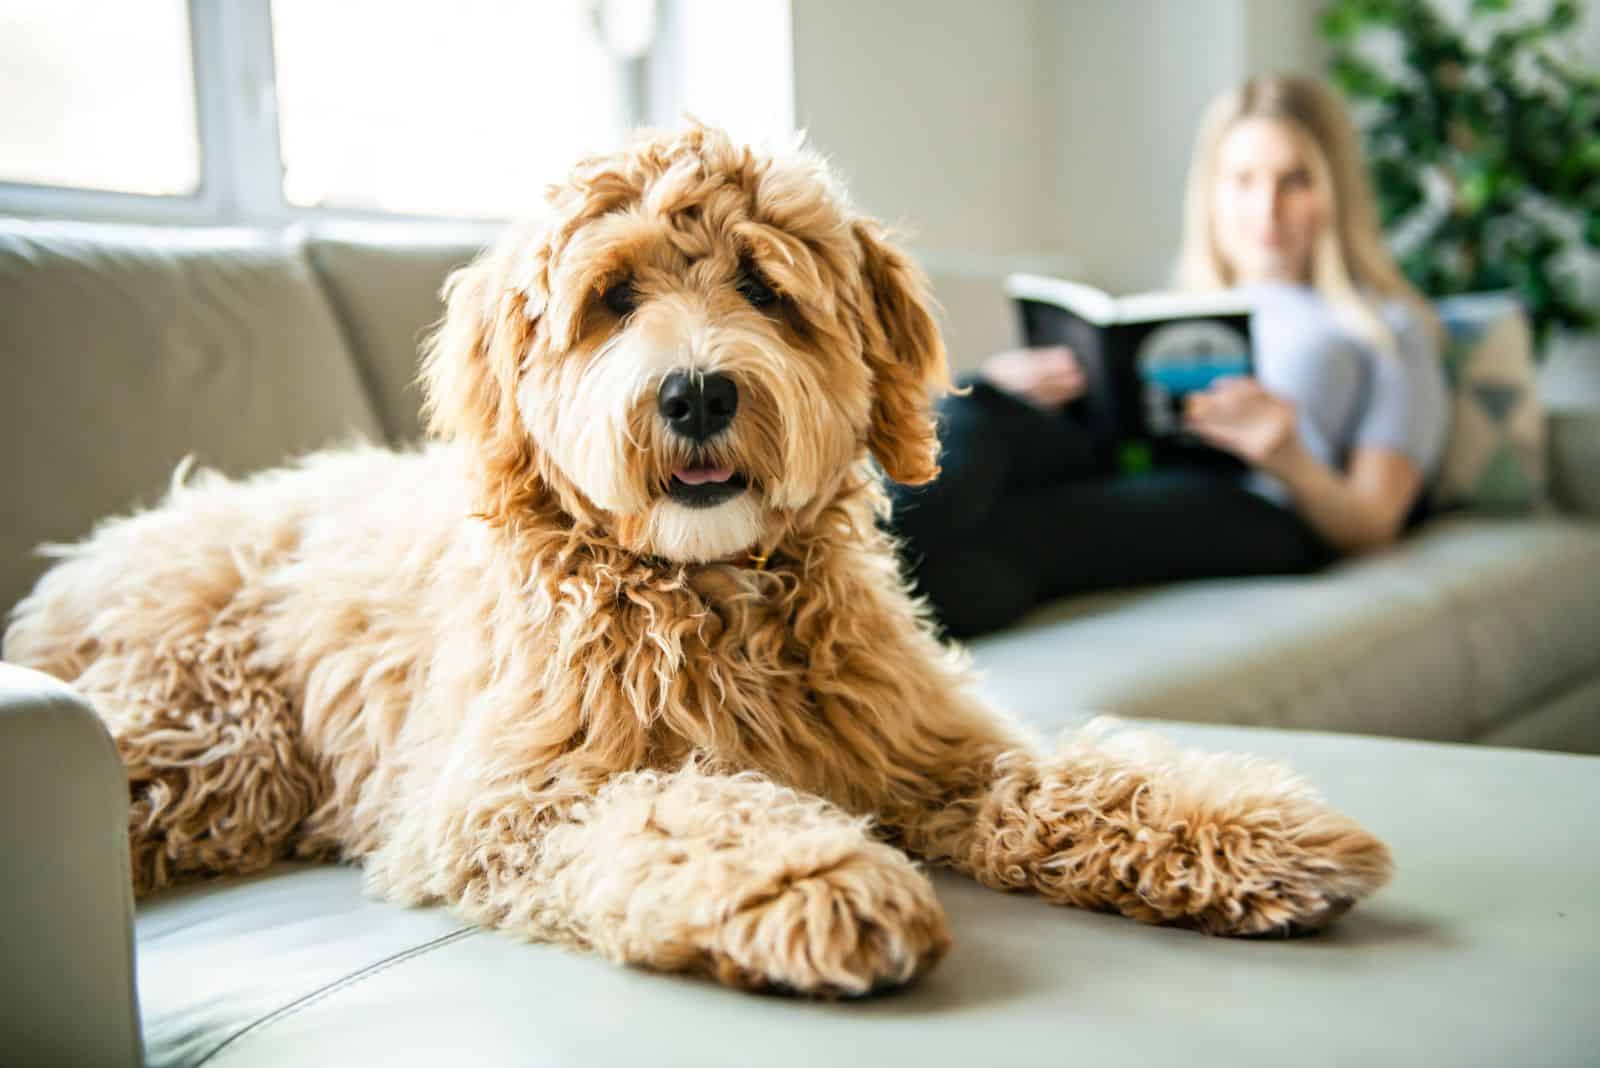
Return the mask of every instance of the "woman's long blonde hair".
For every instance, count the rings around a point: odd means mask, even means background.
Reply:
[[[1401,274],[1384,241],[1365,164],[1353,124],[1340,100],[1318,80],[1290,75],[1255,77],[1217,98],[1206,110],[1197,138],[1186,185],[1183,241],[1177,268],[1177,285],[1186,290],[1214,290],[1232,287],[1238,280],[1220,252],[1215,233],[1214,189],[1219,148],[1226,135],[1242,120],[1261,118],[1281,123],[1297,134],[1315,185],[1326,193],[1330,206],[1329,222],[1318,236],[1312,254],[1310,282],[1351,329],[1386,353],[1395,353],[1396,339],[1380,312],[1380,302],[1395,299],[1407,305],[1438,341],[1440,326],[1430,304]]]

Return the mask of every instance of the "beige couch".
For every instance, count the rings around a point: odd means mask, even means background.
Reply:
[[[141,1034],[151,1063],[641,1063],[859,1063],[903,1055],[923,1063],[1123,1063],[1578,1062],[1600,1046],[1600,1027],[1582,992],[1600,978],[1599,847],[1588,816],[1600,806],[1600,762],[1591,758],[1236,728],[1178,727],[1185,739],[1292,759],[1398,849],[1400,880],[1326,939],[1273,947],[1216,942],[1002,897],[941,876],[960,948],[933,979],[910,994],[855,1006],[797,1005],[621,971],[565,952],[466,929],[440,910],[403,910],[362,899],[353,870],[293,868],[168,894],[127,915],[119,771],[91,711],[64,686],[0,664],[1,844],[13,869],[2,893],[7,969],[0,1047],[85,1064],[127,1056]],[[80,537],[98,517],[156,500],[184,455],[238,473],[350,436],[404,443],[417,436],[416,339],[437,313],[437,284],[486,234],[434,237],[350,226],[311,234],[161,230],[0,221],[0,317],[7,388],[0,402],[0,455],[6,458],[0,543],[0,610],[21,597],[43,568],[35,544]],[[1197,583],[1066,602],[973,648],[988,694],[1048,732],[1098,710],[1161,718],[1600,751],[1600,526],[1571,510],[1515,519],[1463,516],[1432,522],[1396,550],[1304,578]],[[1553,451],[1562,501],[1595,507],[1596,416],[1573,412],[1556,421]],[[137,959],[142,1022],[133,1012],[131,960]]]

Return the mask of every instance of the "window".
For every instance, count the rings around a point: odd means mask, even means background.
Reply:
[[[5,71],[7,106],[0,110],[0,211],[103,218],[270,222],[322,214],[501,219],[521,212],[581,154],[617,147],[636,124],[675,125],[686,112],[752,139],[785,134],[793,128],[788,0],[324,0],[5,0],[0,6],[0,70]]]
[[[0,108],[0,181],[155,196],[193,195],[200,186],[200,156],[186,3],[182,0],[110,4],[95,0],[10,0],[0,7],[0,69],[3,73],[5,106]]]
[[[496,216],[512,214],[581,153],[621,145],[630,116],[624,98],[625,63],[610,53],[584,0],[456,0],[450,4],[360,0],[272,0],[272,15],[279,126],[284,169],[283,194],[289,205],[425,214]]]

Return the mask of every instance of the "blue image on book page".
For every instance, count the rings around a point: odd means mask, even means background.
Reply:
[[[1174,435],[1182,432],[1182,403],[1188,394],[1207,388],[1219,378],[1249,374],[1251,369],[1249,341],[1244,333],[1226,323],[1213,320],[1186,320],[1166,324],[1152,331],[1139,345],[1136,360],[1147,432],[1154,436]]]

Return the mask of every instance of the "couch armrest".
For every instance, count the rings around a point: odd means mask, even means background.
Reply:
[[[63,683],[40,673],[0,662],[0,853],[7,867],[0,886],[0,1044],[6,1063],[38,1065],[139,1065],[142,1059],[133,956],[133,917],[126,829],[127,791],[125,775],[105,727],[87,703]]]
[[[1550,487],[1555,500],[1564,510],[1592,517],[1600,517],[1600,409],[1554,409],[1549,412]]]

